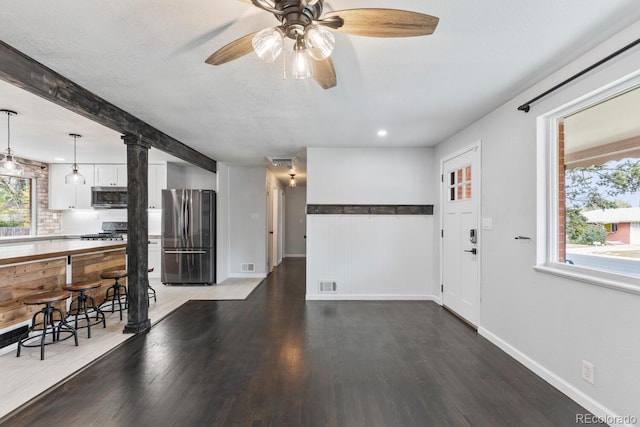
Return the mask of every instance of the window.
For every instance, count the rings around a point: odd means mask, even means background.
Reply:
[[[538,177],[543,193],[538,199],[547,213],[538,216],[541,231],[545,233],[538,247],[538,270],[555,269],[554,273],[572,276],[586,281],[631,284],[636,292],[640,292],[640,169],[640,121],[636,118],[640,107],[640,71],[633,76],[581,100],[538,118],[538,148],[545,160],[538,168]]]
[[[459,201],[471,199],[472,194],[471,169],[471,165],[469,165],[454,171],[449,172],[449,201]]]
[[[33,209],[32,192],[32,179],[5,175],[0,175],[0,237],[26,235],[30,235],[33,227],[32,213]]]

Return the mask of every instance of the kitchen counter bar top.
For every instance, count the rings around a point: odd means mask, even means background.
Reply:
[[[116,249],[127,248],[127,241],[90,241],[67,239],[60,240],[29,242],[31,243],[5,244],[0,245],[0,265],[5,265],[73,255]]]

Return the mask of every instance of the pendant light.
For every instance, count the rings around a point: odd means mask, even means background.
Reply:
[[[292,188],[297,186],[295,179],[295,174],[289,174],[291,178],[290,177],[289,187],[293,187]]]
[[[85,177],[79,173],[78,168],[76,161],[76,150],[77,138],[81,138],[81,135],[72,133],[68,135],[74,138],[74,158],[71,172],[65,176],[65,184],[85,184],[86,182]]]
[[[0,162],[0,173],[10,175],[23,175],[24,171],[23,167],[20,163],[16,161],[14,157],[13,152],[10,147],[10,117],[13,115],[18,115],[15,111],[3,109],[0,112],[7,113],[7,149],[4,153],[4,158]]]

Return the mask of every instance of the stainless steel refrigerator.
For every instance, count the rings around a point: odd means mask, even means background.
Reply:
[[[215,248],[216,236],[216,207],[215,192],[211,190],[170,189],[162,191],[162,248],[161,281],[166,284],[211,284],[215,283],[216,266],[215,262],[216,254]]]

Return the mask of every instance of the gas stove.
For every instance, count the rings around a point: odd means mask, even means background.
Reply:
[[[81,235],[80,238],[82,240],[124,240],[127,232],[127,222],[102,222],[102,230],[104,231],[98,233]]]

